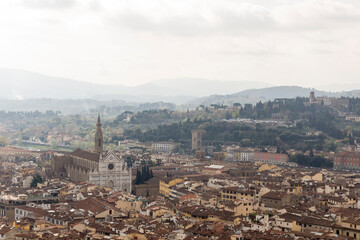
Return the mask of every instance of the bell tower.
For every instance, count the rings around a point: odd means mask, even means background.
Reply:
[[[101,126],[102,126],[100,119],[100,114],[98,114],[98,118],[96,126],[97,126],[97,128],[95,138],[95,153],[98,153],[101,157],[103,150],[103,139],[102,130]]]

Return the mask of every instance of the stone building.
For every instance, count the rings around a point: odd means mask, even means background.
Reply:
[[[105,153],[100,159],[98,164],[98,168],[93,170],[90,174],[89,178],[89,182],[97,185],[110,187],[118,189],[126,192],[131,193],[131,169],[127,167],[126,163],[122,157],[114,152],[115,151],[110,150]]]
[[[192,133],[192,150],[199,151],[203,151],[202,136],[203,135],[205,131],[203,130],[193,130],[191,131]]]
[[[264,203],[265,207],[275,208],[278,209],[287,205],[290,205],[291,195],[285,193],[279,192],[268,192],[261,197],[261,202]]]
[[[17,159],[15,158],[24,159],[33,157],[38,158],[46,152],[40,151],[33,151],[22,149],[11,147],[3,147],[1,148],[0,149],[0,160],[13,161]]]
[[[173,151],[176,147],[176,143],[172,142],[154,142],[156,143],[152,143],[152,145],[151,149],[153,153],[162,153],[169,154],[173,152]]]
[[[103,149],[103,137],[101,129],[100,115],[97,122],[97,131],[95,137],[95,153],[79,149],[78,149],[68,154],[55,155],[52,159],[52,174],[54,177],[63,178],[67,177],[74,182],[82,182],[87,181],[101,186],[105,186],[128,192],[130,193],[132,187],[131,172],[131,168],[128,167],[123,157],[120,153],[111,150],[104,152]]]
[[[315,103],[316,101],[315,94],[312,90],[310,93],[309,100],[310,103]]]
[[[133,186],[133,191],[132,193],[137,196],[155,196],[159,195],[159,179],[158,177],[154,177],[142,184],[136,185]]]

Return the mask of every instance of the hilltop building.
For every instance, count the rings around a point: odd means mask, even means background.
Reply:
[[[310,93],[309,99],[310,103],[315,103],[316,101],[315,94],[313,91],[311,92]]]
[[[315,93],[312,91],[311,90],[309,97],[309,102],[308,102],[303,103],[308,106],[312,105],[313,104],[318,104],[320,105],[324,103],[324,98],[317,98],[315,97]]]
[[[53,176],[61,178],[69,177],[73,182],[81,182],[85,181],[102,186],[110,187],[113,188],[130,193],[132,188],[131,175],[131,168],[128,167],[121,154],[112,150],[104,152],[103,149],[103,137],[101,127],[100,115],[98,116],[97,127],[97,131],[95,137],[95,153],[83,150],[79,148],[69,154],[57,155],[52,158],[52,172]]]
[[[171,154],[176,147],[176,143],[172,142],[156,142],[151,144],[151,149],[153,153],[160,153]]]
[[[334,97],[315,97],[315,93],[312,91],[309,96],[309,102],[307,102],[303,103],[307,106],[314,104],[329,106],[334,109],[344,111],[344,110],[348,110],[350,105],[350,99],[347,97],[336,98]]]

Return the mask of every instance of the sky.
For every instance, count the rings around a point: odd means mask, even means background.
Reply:
[[[0,0],[0,68],[14,68],[84,81],[107,84],[123,84],[133,86],[158,79],[182,78],[186,77],[234,81],[257,81],[280,85],[296,85],[308,87],[336,84],[340,86],[348,84],[360,84],[360,1],[355,0],[195,0],[28,0]]]

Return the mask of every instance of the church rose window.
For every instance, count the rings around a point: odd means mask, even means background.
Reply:
[[[112,163],[108,165],[108,169],[111,170],[115,167],[114,166]]]

